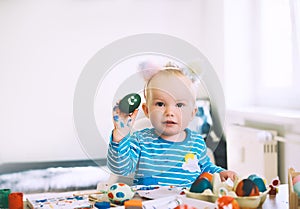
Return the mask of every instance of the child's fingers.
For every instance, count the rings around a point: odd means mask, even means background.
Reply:
[[[135,118],[136,118],[139,111],[138,109],[135,109],[133,113],[132,111],[132,114],[129,116],[133,119],[131,120],[135,120]]]
[[[115,106],[113,108],[113,120],[115,128],[119,133],[123,136],[127,135],[130,131],[136,118],[138,113],[138,109],[134,110],[134,112],[130,114],[124,113],[122,111],[121,112],[119,108],[118,101]]]
[[[133,113],[130,114],[128,119],[127,124],[129,127],[132,127],[134,122],[136,118],[138,113],[138,109],[135,109]]]
[[[119,116],[119,108],[117,104],[113,107],[113,120],[114,122],[118,122],[120,117]]]
[[[129,115],[120,111],[118,103],[116,103],[116,104],[113,108],[113,117],[114,121],[118,122],[119,120],[119,119],[123,118],[125,121],[126,119]]]

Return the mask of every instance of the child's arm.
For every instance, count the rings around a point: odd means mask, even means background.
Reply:
[[[219,173],[225,170],[226,169],[224,169],[221,167],[216,165],[211,162],[209,157],[207,155],[202,158],[205,160],[203,160],[201,165],[200,165],[202,172],[217,173],[215,172]]]
[[[107,165],[108,167],[113,173],[126,176],[134,172],[136,168],[136,164],[137,164],[140,153],[140,149],[136,133],[134,133],[134,134],[130,136],[129,134],[123,138],[120,142],[114,142],[112,136],[111,136],[107,157]]]
[[[207,154],[207,147],[204,141],[203,142],[204,151],[203,151],[200,156],[199,165],[201,169],[202,172],[216,173],[220,173],[221,172],[226,170],[219,166],[218,166],[211,162],[211,161],[208,155]]]
[[[212,163],[207,155],[208,154],[204,154],[203,159],[205,160],[201,161],[204,163],[201,166],[203,170],[203,172],[216,173],[220,173],[220,177],[222,181],[224,181],[228,178],[230,178],[233,182],[237,174],[233,171],[223,169],[223,168]]]

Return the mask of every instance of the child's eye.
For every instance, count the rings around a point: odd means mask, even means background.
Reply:
[[[160,107],[164,106],[164,103],[162,102],[157,102],[155,105]]]
[[[179,108],[184,106],[184,104],[182,103],[177,103],[176,106],[179,107]]]

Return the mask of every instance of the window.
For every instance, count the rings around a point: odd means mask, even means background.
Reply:
[[[258,81],[255,94],[256,94],[256,104],[262,106],[268,106],[300,109],[300,78],[299,35],[300,26],[299,23],[300,19],[299,0],[266,0],[260,2],[260,16],[261,20],[260,27],[260,71],[258,74]]]

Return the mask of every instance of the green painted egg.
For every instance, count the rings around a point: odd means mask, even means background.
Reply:
[[[141,102],[141,98],[139,94],[133,93],[126,95],[119,103],[119,109],[124,113],[130,114],[131,113],[136,109],[138,108]]]

